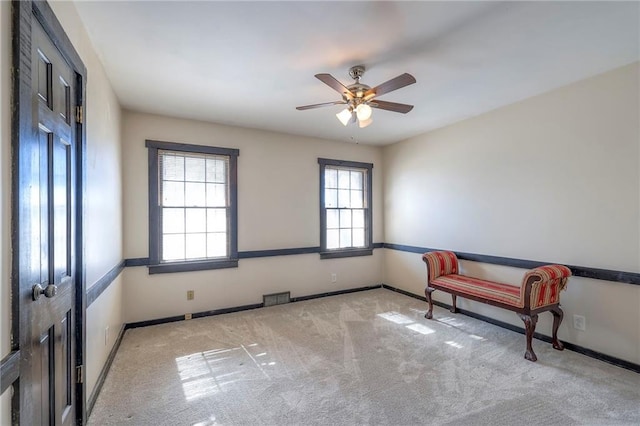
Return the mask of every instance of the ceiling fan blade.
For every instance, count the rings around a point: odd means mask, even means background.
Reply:
[[[328,102],[316,104],[301,106],[296,107],[297,110],[305,110],[317,108],[334,105],[342,104],[346,104],[346,102],[344,101],[334,101],[332,102]]]
[[[405,73],[368,90],[365,94],[365,99],[370,99],[401,88],[412,84],[416,83],[416,79],[412,75]]]
[[[375,100],[370,103],[371,107],[405,114],[412,110],[415,107],[412,105],[404,104],[379,100]]]
[[[345,86],[332,76],[326,73],[322,73],[320,74],[316,74],[315,77],[336,91],[343,95],[347,96],[347,98],[352,99],[353,95],[346,86]]]

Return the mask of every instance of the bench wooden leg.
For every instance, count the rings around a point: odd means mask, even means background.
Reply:
[[[433,303],[431,293],[436,290],[427,286],[425,290],[425,296],[428,303],[428,310],[425,315],[425,318],[430,319],[432,319],[433,313],[432,315],[433,309]]]
[[[526,359],[534,362],[537,361],[537,357],[534,352],[532,348],[532,340],[535,330],[538,318],[538,315],[527,315],[521,314],[520,317],[523,321],[525,325],[526,335],[526,351],[524,357]]]
[[[452,305],[450,309],[450,312],[453,313],[457,313],[459,312],[456,306],[456,304],[457,296],[454,294],[452,294]]]
[[[552,344],[554,349],[562,351],[564,348],[563,344],[558,340],[557,336],[557,332],[561,323],[563,319],[564,314],[561,308],[559,306],[552,309],[551,312],[553,315],[552,341]]]

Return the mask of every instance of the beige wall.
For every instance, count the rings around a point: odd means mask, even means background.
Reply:
[[[640,272],[640,178],[639,67],[636,63],[384,148],[385,242],[634,272]],[[562,300],[565,311],[565,320],[560,331],[561,339],[637,363],[640,356],[640,286],[572,277]],[[425,268],[419,255],[385,250],[385,283],[419,294],[424,290]],[[468,262],[462,262],[462,268],[472,275],[519,283],[523,270]],[[465,301],[461,307],[519,325],[519,320],[511,313]],[[585,332],[573,330],[572,314],[584,315],[588,324]],[[537,331],[550,334],[550,322],[544,314]],[[449,298],[435,292],[437,299],[450,302]]]
[[[380,148],[275,133],[125,111],[123,118],[124,172],[125,258],[148,257],[148,180],[146,139],[235,148],[239,148],[238,169],[238,251],[319,246],[319,174],[318,157],[367,162],[373,163],[373,242],[381,242],[383,237],[381,153]],[[290,290],[293,297],[370,285],[380,284],[382,277],[382,250],[375,250],[374,255],[356,258],[322,260],[315,254],[240,260],[238,268],[210,271],[154,275],[148,275],[146,267],[126,268],[123,295],[126,322],[137,321],[262,302],[262,294]],[[186,301],[186,289],[195,289],[195,301]],[[331,273],[337,273],[338,282],[331,284]]]
[[[0,1],[0,204],[0,317],[0,359],[4,358],[10,351],[11,304],[10,279],[11,263],[10,240],[10,204],[11,170],[11,111],[10,107],[11,89],[11,58],[10,54],[11,48],[11,6],[9,2]],[[11,391],[9,388],[0,398],[0,425],[10,424],[10,395]]]

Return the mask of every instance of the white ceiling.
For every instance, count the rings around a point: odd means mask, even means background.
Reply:
[[[104,2],[80,2],[76,6],[122,105],[127,109],[316,137],[378,145],[392,143],[638,60],[640,56],[640,2],[265,2],[110,1]],[[363,130],[354,125],[343,127],[335,117],[340,105],[298,112],[295,106],[340,100],[339,94],[313,77],[318,73],[328,72],[346,85],[352,83],[347,70],[358,63],[368,68],[361,81],[373,87],[406,71],[416,77],[418,83],[379,97],[383,100],[413,104],[416,108],[406,115],[374,109],[373,124]]]

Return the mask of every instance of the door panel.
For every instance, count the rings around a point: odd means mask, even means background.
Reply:
[[[75,353],[75,301],[76,271],[74,253],[75,230],[75,186],[76,181],[75,158],[76,129],[71,116],[71,100],[74,95],[74,74],[36,19],[32,17],[32,63],[37,64],[32,70],[32,97],[33,125],[36,136],[30,154],[32,166],[29,175],[25,177],[30,182],[31,192],[29,214],[20,220],[29,220],[30,231],[27,241],[21,242],[30,245],[32,256],[23,274],[37,278],[32,284],[39,284],[42,291],[35,291],[31,301],[25,304],[31,327],[31,339],[27,342],[31,355],[30,366],[23,363],[22,368],[31,368],[30,389],[24,389],[21,398],[21,407],[33,406],[32,413],[21,413],[24,421],[31,424],[54,425],[67,425],[75,423],[74,397],[75,393],[74,367]]]

